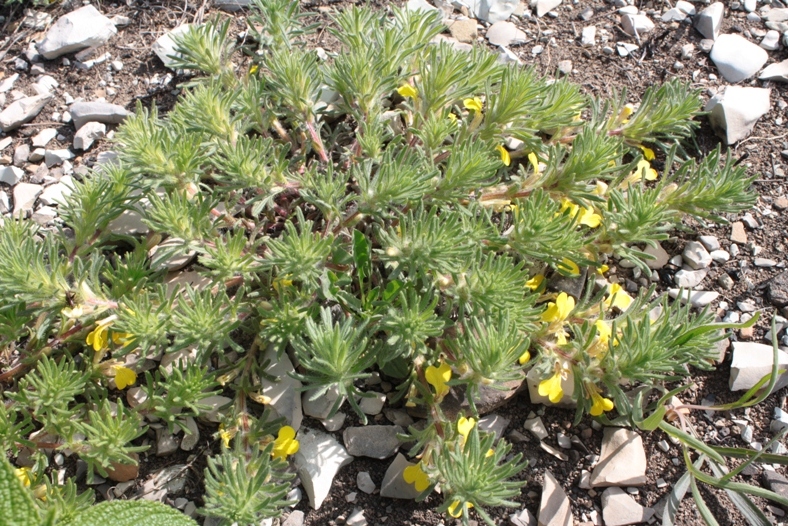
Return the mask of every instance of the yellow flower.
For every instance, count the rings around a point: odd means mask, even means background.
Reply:
[[[282,276],[274,279],[272,283],[273,287],[277,293],[281,294],[283,290],[287,288],[292,287],[293,283],[293,279],[289,279],[288,280],[289,276]]]
[[[463,104],[466,109],[480,114],[483,110],[483,103],[479,97],[474,97],[472,98],[467,98],[463,100]]]
[[[604,196],[607,192],[608,188],[608,184],[602,181],[597,181],[595,184],[595,188],[592,192],[592,194],[600,196]]]
[[[115,371],[115,382],[117,387],[122,390],[136,382],[137,377],[136,373],[132,370],[126,367],[122,366],[114,366],[113,368]]]
[[[545,396],[554,404],[560,402],[563,396],[562,382],[563,376],[563,369],[560,365],[556,364],[555,372],[554,375],[540,382],[538,388],[538,392],[540,396]]]
[[[578,216],[579,224],[588,226],[592,228],[597,228],[601,223],[601,217],[599,214],[595,213],[593,207],[582,208],[578,205],[565,198],[563,199],[560,213],[569,210],[572,218]]]
[[[635,110],[634,105],[630,104],[626,104],[622,109],[619,114],[618,119],[620,123],[624,124],[628,122],[628,118],[633,114]]]
[[[568,258],[563,258],[561,262],[557,265],[559,271],[571,277],[576,277],[580,275],[579,266],[573,261]]]
[[[529,162],[533,168],[534,175],[535,173],[536,175],[539,171],[539,166],[538,159],[535,153],[533,152],[532,152],[528,154],[528,158]]]
[[[134,339],[132,334],[124,332],[113,332],[111,337],[113,342],[117,345],[126,345],[132,343]]]
[[[219,429],[219,435],[225,448],[229,448],[230,440],[236,435],[237,431],[236,429],[225,429],[223,424],[220,424]]]
[[[249,74],[252,75],[256,73],[259,69],[259,65],[258,64],[253,64],[250,68],[249,70]]]
[[[462,417],[458,420],[457,427],[458,433],[463,437],[462,442],[464,444],[468,436],[475,425],[477,421],[472,417],[468,418]]]
[[[627,293],[623,289],[619,283],[615,283],[611,285],[609,294],[605,301],[605,305],[609,307],[616,307],[622,311],[624,311],[630,306],[634,299]]]
[[[25,487],[29,487],[31,484],[30,468],[26,467],[21,467],[14,470],[16,476],[23,485]]]
[[[589,413],[593,416],[598,416],[605,412],[610,411],[614,408],[614,404],[610,399],[602,397],[595,385],[591,384],[586,384],[593,403]]]
[[[644,178],[648,181],[655,181],[658,177],[658,172],[652,168],[649,162],[642,158],[638,163],[636,169],[624,179],[621,186],[625,189],[629,187],[630,185],[638,182]]]
[[[641,145],[640,148],[642,150],[645,160],[650,161],[654,159],[655,155],[653,150],[647,147]]]
[[[421,463],[409,466],[404,469],[402,474],[404,480],[408,483],[413,485],[417,491],[422,492],[428,488],[430,484],[429,476],[421,469]]]
[[[438,367],[428,366],[425,371],[425,377],[428,383],[432,385],[434,388],[438,397],[444,396],[450,389],[446,384],[451,378],[451,367],[445,362],[442,361]]]
[[[494,455],[494,449],[490,448],[487,452],[486,451],[485,458],[488,458]]]
[[[497,147],[496,145],[496,149],[500,154],[501,160],[505,166],[509,166],[511,163],[511,158],[509,153],[503,145],[498,145]]]
[[[94,351],[99,352],[107,346],[108,340],[107,336],[109,324],[103,324],[99,323],[94,330],[89,333],[86,338],[86,344],[93,346]]]
[[[518,360],[519,364],[523,365],[530,361],[531,356],[529,351],[527,349],[519,358]]]
[[[538,291],[542,286],[545,282],[545,275],[539,274],[529,279],[526,283],[526,287],[530,288],[533,291]]]
[[[397,88],[397,92],[404,98],[410,98],[414,99],[417,98],[418,94],[417,90],[409,84],[405,84]]]
[[[457,115],[454,115],[456,114],[450,112],[448,115],[449,120],[453,122],[454,123],[456,123],[458,119]]]
[[[463,510],[462,502],[459,500],[455,500],[449,507],[447,511],[451,516],[455,518],[459,518],[462,514]],[[468,509],[473,508],[473,503],[465,503]]]
[[[564,292],[561,292],[557,297],[555,302],[549,302],[548,307],[542,314],[541,320],[548,323],[557,322],[562,322],[566,320],[575,307],[575,299]]]
[[[603,345],[607,345],[612,334],[612,330],[610,326],[606,321],[599,319],[594,324],[596,328],[599,340]]]
[[[604,264],[599,267],[598,267],[596,271],[599,275],[603,275],[609,270],[609,266],[605,264]]]
[[[274,447],[272,451],[272,457],[284,460],[289,456],[298,452],[299,448],[299,442],[295,439],[296,433],[295,429],[290,426],[284,425],[279,431],[277,438],[274,442]]]

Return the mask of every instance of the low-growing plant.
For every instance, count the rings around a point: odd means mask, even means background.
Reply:
[[[427,417],[406,435],[416,462],[402,474],[425,497],[440,484],[444,512],[467,523],[472,512],[492,525],[486,507],[511,506],[523,483],[521,455],[508,456],[512,446],[475,426],[486,395],[510,396],[527,380],[544,400],[577,402],[576,416],[665,431],[722,469],[725,460],[689,432],[663,421],[672,411],[667,383],[682,380],[693,368],[712,369],[724,325],[714,323],[713,313],[656,296],[654,287],[634,293],[606,275],[609,265],[623,258],[650,274],[646,248],[666,239],[685,217],[718,221],[753,204],[752,177],[718,149],[695,161],[683,149],[698,127],[700,93],[675,80],[648,88],[637,106],[623,92],[606,101],[588,97],[568,80],[543,78],[533,68],[503,64],[481,47],[466,53],[434,38],[444,29],[438,14],[392,9],[386,14],[355,6],[335,15],[332,32],[342,51],[325,59],[302,43],[315,27],[303,25],[297,1],[254,0],[248,40],[238,49],[227,21],[213,20],[178,37],[177,67],[192,73],[175,107],[165,116],[140,105],[115,134],[120,160],[76,181],[60,212],[63,223],[47,231],[26,220],[6,220],[0,232],[0,340],[7,366],[0,381],[12,384],[0,409],[0,441],[7,451],[59,449],[77,454],[102,476],[119,465],[133,463],[148,420],[187,430],[189,416],[221,421],[215,437],[222,452],[208,459],[203,513],[233,524],[252,524],[281,513],[288,487],[287,457],[298,451],[297,433],[270,409],[265,389],[280,380],[267,372],[273,360],[291,360],[306,397],[327,399],[332,415],[346,402],[366,422],[358,399],[370,395],[364,380],[377,373],[394,386],[388,399]],[[45,481],[45,456],[27,481],[39,491],[39,513],[65,524],[91,503],[72,488]],[[138,382],[145,370],[140,397],[129,408],[115,395]],[[137,236],[117,227],[122,220],[135,220]],[[691,460],[693,479],[712,484]],[[216,406],[219,389],[232,400]],[[190,263],[187,275],[168,271]]]

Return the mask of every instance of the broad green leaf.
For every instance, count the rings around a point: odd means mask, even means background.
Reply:
[[[141,525],[150,526],[196,526],[196,522],[188,516],[169,506],[156,502],[137,500],[139,501],[114,501],[104,502],[92,507],[75,518],[70,526],[137,526]]]
[[[728,496],[750,525],[755,526],[769,526],[771,523],[762,511],[743,493],[730,489],[725,489]],[[726,470],[714,462],[709,462],[709,465],[715,476],[720,477],[724,475]]]
[[[24,487],[16,475],[13,467],[4,455],[0,464],[0,520],[7,526],[25,526],[36,525],[41,522],[40,514],[30,491]]]
[[[719,526],[719,525],[704,500],[697,486],[695,479],[691,477],[690,482],[691,490],[697,507],[700,514],[708,526]]]
[[[679,507],[690,485],[691,480],[691,476],[689,472],[685,472],[675,484],[673,490],[668,497],[665,509],[663,513],[663,517],[662,526],[674,526],[674,520]],[[695,462],[702,462],[702,458]]]

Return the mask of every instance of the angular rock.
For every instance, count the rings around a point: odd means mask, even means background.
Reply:
[[[200,435],[199,429],[196,422],[193,417],[187,417],[185,420],[185,425],[189,432],[185,431],[179,447],[185,451],[192,451],[199,441]]]
[[[303,511],[299,510],[293,510],[281,524],[281,526],[303,526],[305,519],[305,515]]]
[[[710,57],[727,82],[736,83],[751,77],[761,69],[768,59],[768,53],[762,48],[739,35],[733,34],[727,34],[718,36],[711,51]]]
[[[14,204],[13,217],[26,217],[28,212],[32,213],[33,208],[37,197],[42,193],[43,189],[41,185],[26,183],[18,183],[13,190]]]
[[[706,8],[697,15],[695,19],[695,27],[705,38],[709,39],[716,40],[719,34],[724,13],[724,4],[720,2],[715,2]]]
[[[163,456],[171,454],[177,451],[179,446],[179,440],[165,427],[156,430],[157,439],[156,444],[156,452],[157,456]]]
[[[14,166],[5,166],[0,168],[0,182],[13,186],[17,184],[21,179],[24,175],[24,170],[18,167]]]
[[[536,13],[539,18],[543,16],[557,7],[562,4],[562,0],[537,0],[536,5]]]
[[[263,361],[269,361],[271,365],[266,369],[266,374],[278,379],[276,382],[271,382],[266,379],[262,380],[263,385],[262,394],[269,399],[268,406],[272,408],[278,416],[284,418],[287,424],[299,431],[303,417],[301,396],[300,391],[303,383],[289,375],[294,372],[294,366],[285,352],[278,359],[276,349],[268,348],[263,357]]]
[[[50,93],[46,94],[22,98],[8,105],[0,114],[0,129],[4,132],[8,132],[34,119],[41,111],[44,107],[54,96]]]
[[[380,495],[382,497],[398,499],[414,499],[420,495],[413,485],[405,481],[403,477],[403,473],[404,469],[415,464],[408,462],[405,456],[399,453],[388,467],[382,481]]]
[[[712,251],[717,250],[721,248],[719,241],[715,236],[705,235],[701,235],[703,236],[699,236],[699,240],[708,251]]]
[[[658,241],[656,248],[648,245],[644,248],[643,252],[654,257],[654,259],[646,260],[646,264],[650,269],[657,270],[662,268],[670,261],[670,256],[661,245]]]
[[[765,12],[763,16],[766,21],[775,23],[784,22],[788,21],[788,8],[772,8]]]
[[[538,517],[538,526],[571,526],[573,523],[571,507],[570,501],[562,487],[553,474],[549,471],[545,471],[543,488],[542,492]]]
[[[96,140],[100,139],[106,136],[106,126],[104,123],[96,122],[87,122],[79,128],[74,136],[73,143],[73,148],[79,150],[88,150]]]
[[[477,0],[476,4],[473,11],[480,19],[492,24],[493,23],[507,20],[518,8],[520,4],[520,0]],[[560,4],[560,0],[557,2]]]
[[[37,148],[41,147],[45,148],[51,140],[55,138],[58,134],[57,130],[53,128],[48,128],[42,130],[38,133],[32,138],[32,147]]]
[[[674,22],[672,21],[681,22],[687,18],[687,14],[675,7],[670,9],[663,14],[661,18],[663,22]]]
[[[74,159],[75,155],[71,151],[67,149],[58,149],[56,150],[46,150],[45,155],[45,162],[48,168],[60,165],[69,160]]]
[[[50,28],[42,41],[38,44],[37,49],[46,59],[50,60],[67,53],[91,47],[101,46],[117,33],[115,26],[108,18],[103,15],[92,5],[87,5],[59,18],[57,22]]]
[[[585,47],[588,46],[592,46],[595,44],[596,34],[596,26],[591,25],[583,28],[581,35],[581,45]]]
[[[30,147],[27,143],[22,143],[17,146],[14,152],[13,160],[13,164],[18,167],[24,166],[28,161],[30,154]]]
[[[335,387],[331,387],[326,392],[319,396],[315,397],[316,391],[314,388],[304,392],[302,396],[302,408],[305,415],[313,417],[322,420],[326,419],[339,396],[339,394]],[[344,398],[338,406],[339,409],[344,402]]]
[[[737,221],[732,223],[731,227],[731,231],[730,240],[735,243],[743,244],[747,243],[748,238],[743,222]]]
[[[765,115],[770,109],[770,89],[735,86],[726,86],[724,90],[710,99],[705,107],[705,111],[710,112],[708,117],[712,127],[719,136],[730,145],[749,136],[755,124],[761,116]],[[721,42],[727,35],[723,35],[717,42]]]
[[[117,482],[125,482],[133,480],[137,478],[139,474],[139,463],[131,464],[121,464],[113,462],[107,470],[108,474],[108,479]],[[133,452],[128,455],[136,461],[139,460],[138,454]]]
[[[15,73],[4,79],[0,82],[0,93],[4,93],[10,91],[13,87],[16,81],[20,77],[19,73]]]
[[[771,80],[781,82],[788,82],[788,60],[784,60],[778,63],[771,64],[762,70],[758,78],[762,80]]]
[[[480,432],[493,433],[497,440],[504,435],[505,430],[509,424],[509,420],[499,415],[493,414],[489,414],[479,419],[477,426]]]
[[[623,428],[606,427],[604,431],[599,461],[592,472],[590,481],[591,487],[618,486],[638,486],[646,484],[647,480],[646,474],[647,462],[641,436],[635,431]]]
[[[633,14],[635,15],[623,15],[621,18],[621,26],[626,33],[632,36],[645,34],[653,30],[655,26],[653,22],[645,15]]]
[[[788,271],[784,271],[775,276],[767,282],[766,291],[767,298],[777,307],[783,307],[788,305]]]
[[[524,32],[517,28],[517,26],[510,22],[502,21],[494,23],[487,31],[487,39],[492,45],[507,46],[526,43],[527,37]]]
[[[686,289],[692,289],[699,285],[705,278],[708,273],[708,270],[704,269],[689,271],[681,269],[674,276],[674,281],[677,286]]]
[[[348,454],[355,456],[363,456],[371,458],[382,459],[388,458],[396,453],[401,443],[397,436],[405,431],[399,426],[373,425],[359,427],[348,427],[343,433],[343,438]]]
[[[780,33],[775,30],[769,30],[761,41],[759,46],[768,51],[773,51],[779,49],[780,45]]]
[[[199,404],[208,406],[209,410],[205,413],[200,413],[200,418],[215,423],[219,423],[221,420],[220,412],[226,410],[232,403],[232,399],[224,396],[217,395],[213,395],[200,400]]]
[[[784,498],[788,498],[788,478],[787,478],[772,470],[764,470],[762,476],[763,482],[763,486],[767,489],[776,493]]]
[[[376,486],[369,473],[370,472],[359,472],[356,478],[357,486],[359,490],[367,494],[371,494],[376,490]]]
[[[119,124],[131,113],[121,106],[114,104],[103,102],[93,101],[95,102],[76,102],[70,106],[70,113],[76,129],[80,130],[82,126],[89,122],[93,122],[109,124]]]
[[[701,308],[709,304],[719,297],[719,293],[715,291],[708,291],[700,290],[696,291],[684,290],[682,295],[679,297],[679,289],[673,288],[668,290],[670,298],[676,299],[679,298],[681,302],[686,304],[688,301],[692,307]]]
[[[241,10],[241,9],[249,7],[251,0],[213,0],[213,5],[217,8],[224,11],[229,12],[236,12]]]
[[[654,514],[654,509],[643,507],[631,497],[623,490],[617,487],[611,487],[602,492],[602,504],[603,518],[605,526],[625,526],[647,522]]]
[[[545,440],[549,435],[543,422],[541,418],[537,416],[537,417],[530,419],[526,419],[524,423],[524,429],[530,432],[539,440]]]
[[[167,68],[173,69],[174,59],[173,57],[176,55],[174,37],[181,35],[190,29],[191,24],[183,24],[158,38],[152,47],[152,50]]]
[[[773,349],[771,345],[749,342],[732,342],[732,359],[729,380],[729,387],[731,391],[738,391],[750,389],[765,376],[771,372],[773,363]],[[788,372],[783,372],[778,379],[775,386],[775,391],[788,384]],[[788,365],[788,353],[778,349],[778,365]]]
[[[537,520],[531,512],[526,508],[515,514],[510,514],[509,519],[509,524],[512,526],[537,526]]]
[[[409,11],[433,11],[438,9],[425,0],[408,0],[405,8]]]
[[[372,397],[362,397],[359,402],[359,407],[362,411],[365,414],[374,416],[380,413],[386,401],[386,395],[382,393],[371,392],[366,394],[372,394]]]
[[[319,509],[325,499],[328,495],[334,478],[340,468],[352,462],[353,458],[334,438],[327,434],[317,431],[304,429],[298,436],[299,444],[299,450],[293,457],[293,464],[309,499],[310,505],[313,509]]]
[[[701,243],[694,241],[689,241],[686,246],[682,254],[683,261],[695,270],[708,268],[711,264],[712,260],[707,250]]]
[[[451,20],[446,23],[453,38],[460,42],[469,43],[475,42],[477,37],[477,21],[474,19],[467,18],[460,20]]]

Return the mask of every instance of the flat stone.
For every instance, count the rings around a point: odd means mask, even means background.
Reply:
[[[37,47],[38,50],[48,61],[64,54],[91,47],[101,46],[117,33],[115,26],[108,18],[103,15],[92,5],[87,5],[59,18],[57,22],[51,27]]]
[[[720,249],[721,247],[720,243],[717,237],[708,235],[701,235],[698,239],[708,251],[712,251]]]
[[[769,30],[760,42],[759,46],[768,51],[773,51],[779,49],[780,45],[780,33],[775,30]]]
[[[730,145],[749,136],[757,121],[770,110],[770,89],[735,86],[726,86],[724,90],[712,97],[705,106],[705,111],[709,112],[709,121],[716,134]],[[727,35],[722,35],[715,45],[722,43]],[[754,73],[760,66],[751,72]],[[764,50],[758,48],[765,54]]]
[[[18,183],[13,190],[14,204],[13,217],[26,217],[28,212],[32,213],[36,199],[44,189],[41,185],[26,183]]]
[[[209,409],[205,412],[200,414],[200,418],[209,422],[218,423],[221,421],[221,412],[226,410],[232,403],[232,399],[219,395],[213,395],[208,397],[204,398],[199,401],[199,404],[208,406]]]
[[[13,164],[18,167],[23,167],[28,161],[30,154],[30,145],[23,143],[18,145],[15,149],[13,159]]]
[[[75,154],[67,149],[59,149],[55,150],[45,150],[45,162],[48,168],[49,168],[63,164],[64,162],[75,158]]]
[[[15,73],[5,78],[0,81],[0,93],[4,93],[10,91],[19,77],[19,73]]]
[[[668,290],[670,298],[676,299],[679,298],[681,302],[686,304],[688,301],[692,307],[701,308],[709,304],[719,297],[719,293],[715,291],[706,291],[700,290],[696,291],[684,290],[682,295],[679,297],[679,289],[673,288]]]
[[[689,289],[695,288],[697,286],[703,281],[708,273],[709,270],[703,269],[691,271],[681,269],[674,276],[674,281],[677,286],[682,288]]]
[[[645,34],[653,30],[655,26],[653,22],[645,15],[636,14],[634,15],[623,15],[620,22],[623,29],[626,33],[632,36]]]
[[[767,282],[766,289],[766,295],[770,302],[779,308],[788,305],[788,271],[784,271],[775,276]]]
[[[520,8],[520,0],[474,0],[472,10],[478,18],[492,24],[493,23],[506,20]]]
[[[425,0],[408,0],[406,7],[407,11],[422,12],[434,11],[438,9],[432,5]]]
[[[305,515],[303,511],[299,510],[293,510],[281,524],[281,526],[303,526],[305,519]]]
[[[788,479],[775,471],[765,469],[762,474],[763,486],[767,489],[776,493],[784,498],[788,498]]]
[[[105,102],[92,101],[94,102],[76,102],[70,106],[70,113],[77,131],[84,125],[89,122],[93,122],[109,124],[119,124],[127,117],[132,114],[121,106]]]
[[[682,254],[683,261],[695,270],[708,268],[711,264],[712,260],[707,250],[701,243],[694,241],[690,241],[686,245]]]
[[[413,419],[409,416],[406,412],[399,409],[385,409],[384,412],[385,417],[389,420],[392,424],[401,426],[404,428],[406,428],[414,423]]]
[[[372,392],[371,391],[372,397],[362,397],[359,401],[359,407],[365,415],[376,415],[380,413],[386,401],[386,395],[382,393]]]
[[[293,457],[293,464],[309,499],[310,506],[314,509],[319,509],[325,499],[329,494],[333,480],[340,468],[352,462],[353,458],[332,436],[315,430],[304,429],[298,434],[299,450]]]
[[[727,82],[736,83],[751,77],[761,69],[768,59],[768,53],[762,48],[739,35],[733,34],[725,34],[718,37],[715,41],[710,57]],[[751,90],[760,88],[747,88]]]
[[[649,521],[654,514],[654,509],[643,507],[623,490],[617,487],[610,487],[603,492],[601,497],[602,505],[603,518],[605,526],[625,526],[642,523]]]
[[[179,440],[171,433],[170,433],[167,427],[164,427],[156,430],[157,439],[156,442],[156,452],[157,456],[164,456],[169,455],[177,451],[179,447]]]
[[[699,33],[708,39],[716,40],[719,34],[724,13],[724,4],[720,2],[715,2],[706,8],[697,15],[695,19],[695,26]]]
[[[213,5],[219,9],[228,12],[235,12],[239,11],[244,8],[248,8],[252,0],[213,0]]]
[[[514,45],[526,43],[527,37],[524,32],[517,28],[517,26],[511,22],[501,21],[494,24],[488,29],[486,37],[492,45],[506,46]]]
[[[748,240],[747,234],[742,221],[736,221],[731,224],[731,231],[730,240],[735,243],[742,244],[746,244]]]
[[[538,517],[538,526],[571,526],[573,523],[571,505],[568,497],[560,484],[553,474],[549,471],[544,471],[544,480]]]
[[[343,426],[347,416],[344,412],[339,411],[332,416],[332,417],[324,419],[320,421],[321,423],[328,432],[335,432],[340,430]]]
[[[317,391],[313,389],[305,391],[302,396],[302,408],[305,415],[313,417],[322,420],[327,418],[334,404],[339,397],[339,394],[335,387],[331,387],[323,394],[312,399]],[[340,408],[344,400],[339,405]]]
[[[635,431],[623,428],[606,427],[604,431],[599,461],[592,472],[590,482],[592,487],[617,486],[640,486],[646,484],[647,480],[646,473],[647,461],[641,436]]]
[[[781,82],[788,82],[788,60],[784,60],[778,63],[771,64],[762,70],[758,78],[762,80],[769,80]]]
[[[367,494],[371,494],[376,490],[376,486],[369,473],[365,471],[357,474],[356,480],[358,489],[363,492]]]
[[[661,18],[663,22],[681,22],[687,18],[687,14],[675,7],[670,9],[664,13]]]
[[[295,372],[294,367],[287,354],[283,353],[279,358],[275,349],[269,347],[263,357],[263,362],[269,361],[270,365],[266,368],[266,374],[278,380],[273,382],[265,378],[261,380],[263,386],[262,394],[269,399],[268,406],[273,409],[277,416],[284,418],[287,424],[297,431],[299,430],[303,419],[301,392],[302,383],[290,375]]]
[[[174,60],[172,56],[176,55],[175,44],[173,37],[181,35],[190,29],[191,24],[183,24],[158,38],[152,46],[152,50],[167,68],[173,69]]]
[[[13,186],[17,184],[21,179],[24,175],[24,170],[18,167],[14,166],[4,166],[0,168],[0,182]]]
[[[106,126],[104,123],[96,122],[87,122],[78,129],[74,136],[73,143],[73,148],[79,150],[88,150],[96,140],[103,138],[106,134]]]
[[[107,470],[108,475],[107,479],[117,482],[127,482],[136,479],[139,475],[139,466],[138,462],[139,458],[137,453],[130,453],[129,456],[135,460],[135,464],[122,464],[113,462]]]
[[[562,0],[537,0],[536,5],[536,11],[537,17],[541,17],[540,18],[560,5],[562,4]]]
[[[772,8],[767,11],[763,14],[763,18],[767,21],[776,23],[788,21],[788,8]]]
[[[474,19],[467,18],[460,20],[451,20],[446,23],[453,38],[460,42],[469,43],[475,42],[477,37],[477,21]]]
[[[48,225],[53,223],[58,214],[56,209],[46,206],[41,206],[32,214],[31,219],[38,224],[42,226]]]
[[[382,497],[398,499],[414,499],[420,495],[413,485],[405,481],[403,477],[403,472],[406,467],[417,465],[407,461],[406,457],[399,452],[387,469],[382,481],[380,495]]]
[[[771,372],[773,363],[773,346],[752,342],[732,342],[732,359],[729,380],[729,387],[731,391],[737,391],[748,390],[758,383],[762,378]],[[788,384],[788,373],[783,372],[778,379],[774,391]],[[778,361],[780,366],[788,364],[788,353],[778,350]]]
[[[405,431],[399,426],[373,425],[358,427],[350,427],[344,430],[343,435],[343,439],[348,453],[354,457],[361,456],[379,459],[384,459],[393,456],[397,451],[401,443],[397,436]]]
[[[755,257],[753,261],[754,266],[762,268],[770,268],[774,267],[779,263],[776,260],[767,258],[759,258]]]
[[[0,114],[0,130],[7,132],[13,130],[35,118],[53,97],[51,93],[22,98],[8,105]]]
[[[670,256],[658,242],[656,248],[648,245],[643,249],[643,252],[654,257],[654,259],[645,260],[647,265],[650,269],[661,269],[668,263]]]
[[[514,514],[510,514],[509,519],[509,524],[512,526],[535,526],[538,524],[535,516],[526,508]]]
[[[545,440],[549,435],[543,422],[541,418],[537,416],[537,417],[530,419],[526,419],[524,423],[524,429],[530,432],[535,437],[539,440]]]
[[[594,45],[596,41],[596,35],[597,31],[596,26],[591,26],[583,27],[581,34],[581,45],[585,47],[589,47]]]
[[[496,441],[503,436],[506,429],[509,424],[509,420],[499,415],[489,414],[479,419],[477,426],[480,432],[491,433],[496,436]]]
[[[364,510],[358,508],[354,508],[354,509],[345,522],[346,526],[368,526],[368,523],[364,515]]]
[[[51,140],[55,138],[58,133],[56,129],[52,128],[47,128],[42,130],[33,137],[31,142],[33,147],[36,148],[41,147],[45,148]]]
[[[199,429],[195,420],[193,417],[189,416],[185,420],[186,427],[190,433],[185,432],[180,444],[180,448],[185,451],[192,451],[199,441],[200,437]]]

